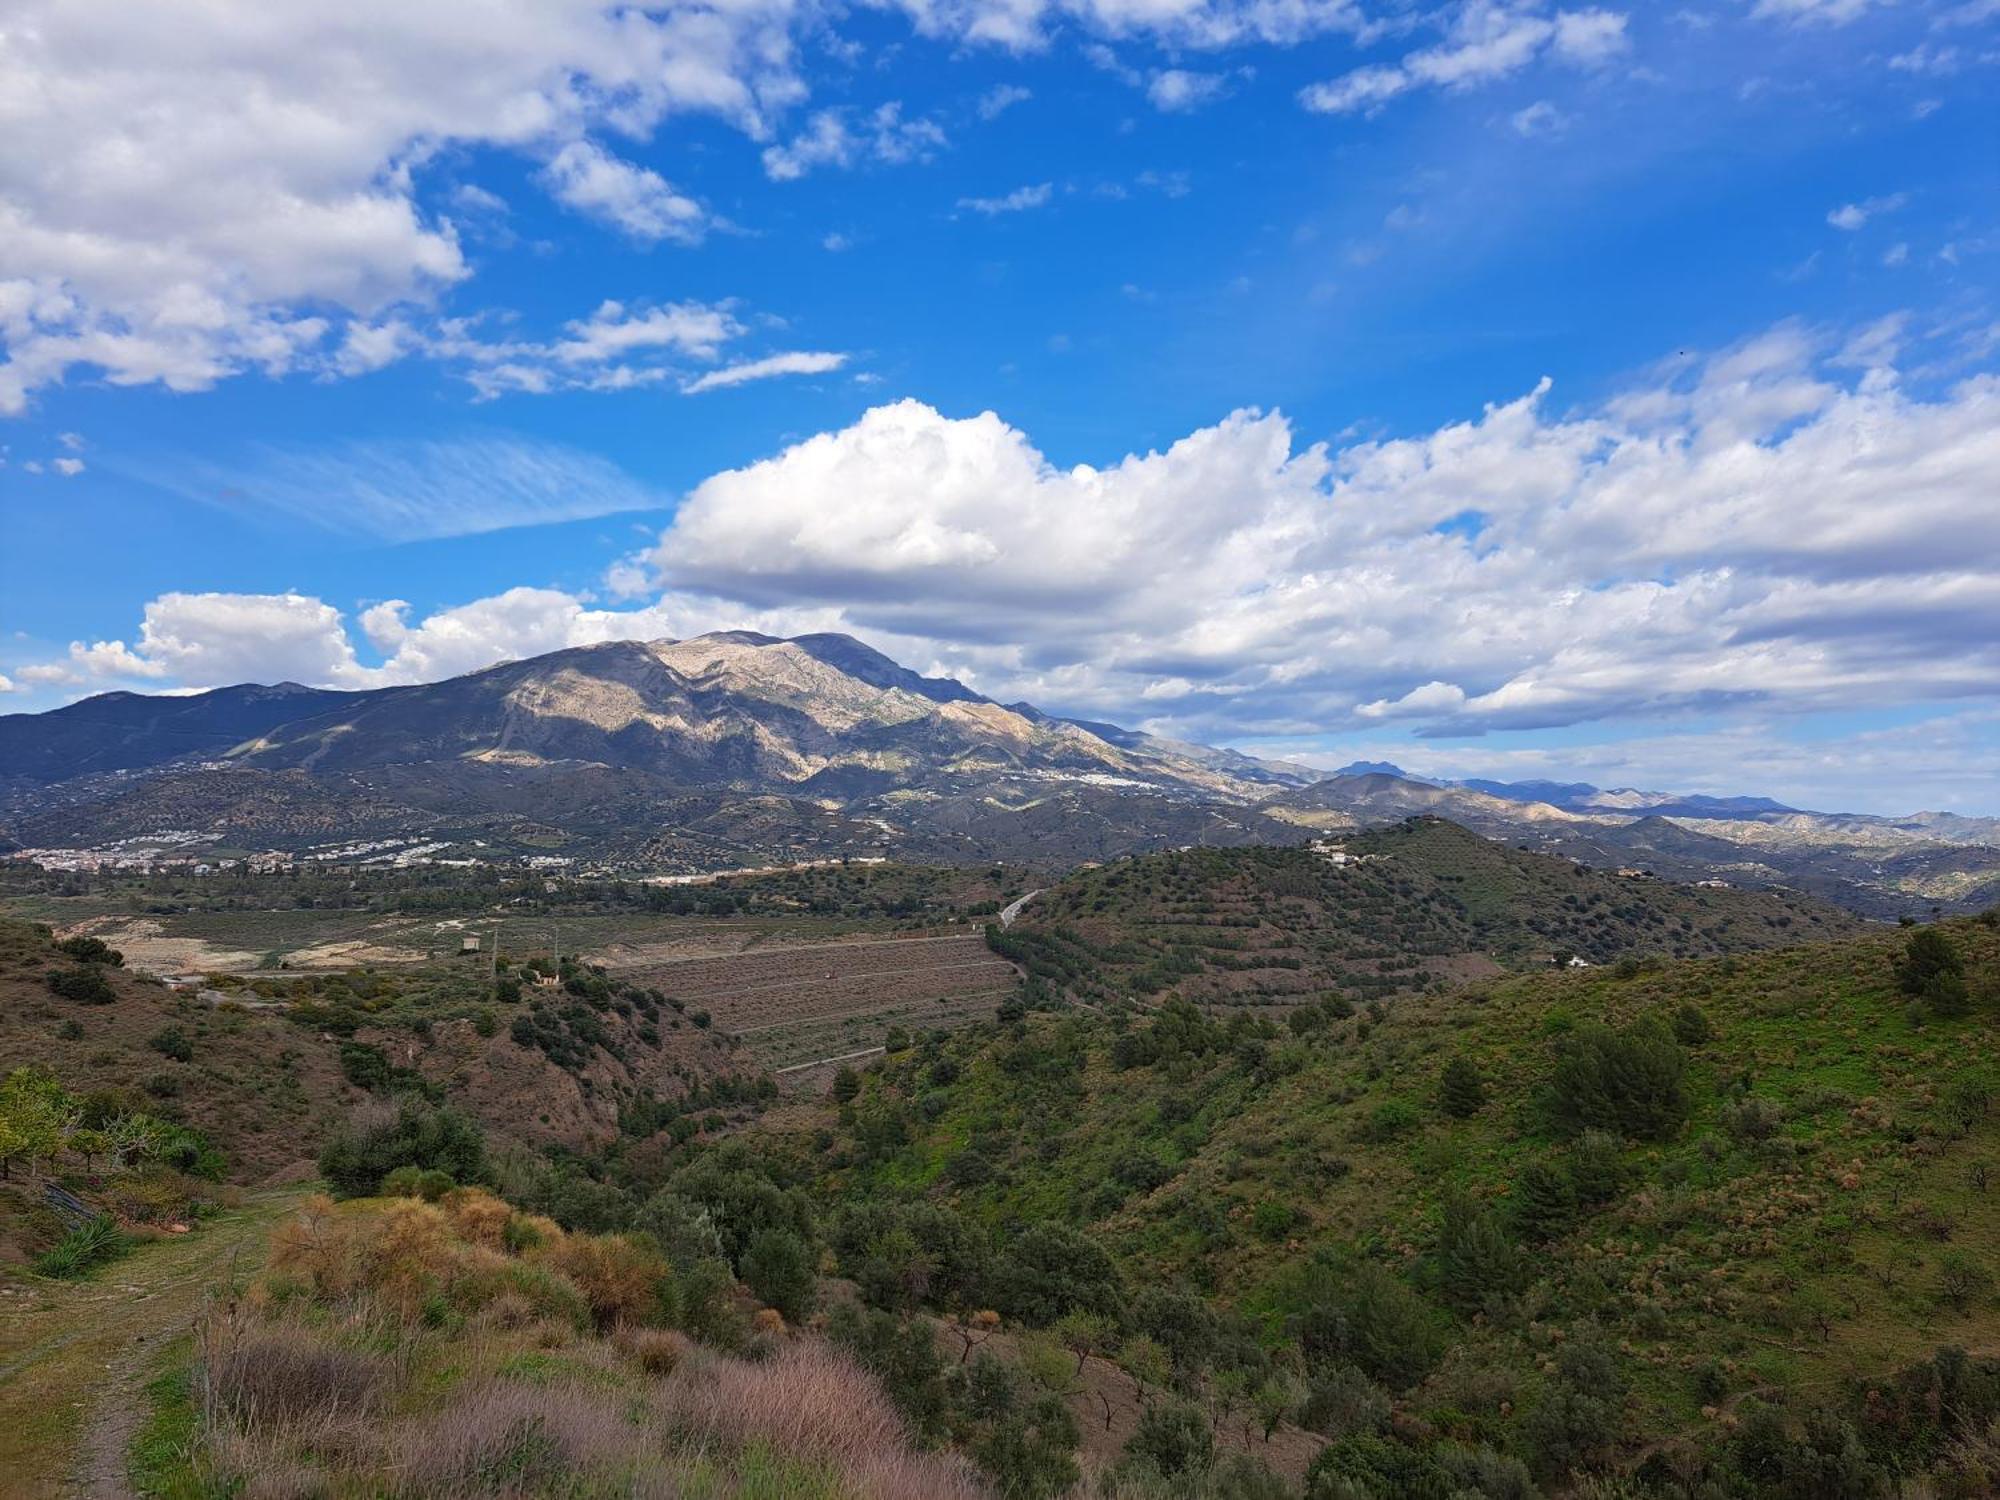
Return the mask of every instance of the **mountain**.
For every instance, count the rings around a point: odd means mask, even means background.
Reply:
[[[0,718],[0,837],[25,848],[98,847],[167,836],[219,849],[321,851],[357,841],[435,845],[461,857],[537,853],[671,870],[889,851],[931,860],[1103,858],[1183,842],[1255,842],[1298,837],[1285,825],[1245,809],[1257,796],[1310,778],[1297,768],[990,700],[955,680],[922,676],[848,636],[721,632],[683,641],[614,642],[559,651],[430,684],[358,692],[246,687],[170,699],[110,694],[53,713]]]
[[[292,682],[270,686],[240,685],[187,696],[151,696],[121,691],[98,695],[46,713],[0,715],[0,782],[14,777],[37,782],[61,781],[95,772],[142,769],[181,759],[220,755],[287,722],[326,711],[365,695],[306,688]]]
[[[570,648],[433,683],[355,692],[250,684],[189,695],[105,694],[46,714],[0,716],[0,846],[141,859],[150,851],[279,852],[322,858],[545,858],[617,869],[677,872],[871,854],[942,863],[1000,859],[1056,867],[1190,845],[1287,844],[1433,814],[1492,837],[1597,866],[1642,865],[1677,879],[1795,887],[1882,918],[1924,909],[1974,910],[2000,897],[2000,821],[1929,812],[1894,818],[1796,811],[1768,798],[1678,795],[1555,781],[1446,781],[1409,775],[1388,762],[1356,762],[1325,778],[1294,765],[992,699],[953,679],[921,675],[845,634],[774,636],[731,630],[684,640],[622,641]]]

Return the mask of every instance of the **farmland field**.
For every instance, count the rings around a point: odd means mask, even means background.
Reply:
[[[707,1011],[716,1027],[740,1038],[766,1066],[780,1069],[875,1048],[892,1026],[913,1030],[955,1026],[991,1015],[1016,982],[1013,966],[992,954],[978,934],[837,940],[766,946],[729,954],[617,966],[613,972],[684,1002],[689,1012]]]

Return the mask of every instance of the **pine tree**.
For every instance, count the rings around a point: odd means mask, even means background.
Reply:
[[[1480,1110],[1486,1101],[1486,1089],[1483,1079],[1475,1066],[1463,1057],[1454,1057],[1443,1069],[1440,1087],[1440,1106],[1446,1114],[1459,1119],[1469,1118]]]
[[[1526,1281],[1524,1257],[1492,1214],[1462,1197],[1455,1197],[1446,1205],[1438,1252],[1440,1278],[1446,1299],[1465,1311],[1477,1310],[1493,1297],[1511,1295]]]
[[[1535,1161],[1525,1167],[1513,1187],[1509,1202],[1509,1217],[1517,1233],[1530,1242],[1541,1243],[1557,1237],[1567,1230],[1576,1217],[1578,1206],[1576,1188],[1569,1174],[1549,1161]]]
[[[1905,995],[1924,999],[1934,980],[1941,975],[1949,975],[1963,981],[1964,967],[1962,958],[1947,936],[1934,926],[1915,928],[1908,939],[1904,953],[1897,966],[1898,985]]]

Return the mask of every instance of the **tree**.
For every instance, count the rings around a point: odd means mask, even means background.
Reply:
[[[1704,1011],[1691,1003],[1682,1005],[1675,1013],[1672,1028],[1676,1040],[1685,1047],[1694,1048],[1702,1046],[1713,1040],[1715,1035],[1711,1021]]]
[[[1508,1296],[1519,1290],[1526,1279],[1526,1266],[1520,1252],[1501,1227],[1494,1215],[1460,1194],[1447,1201],[1442,1224],[1438,1252],[1440,1278],[1446,1299],[1468,1313],[1483,1307],[1490,1298]]]
[[[1962,991],[1964,978],[1963,959],[1948,937],[1934,925],[1912,929],[1896,968],[1897,987],[1911,998],[1926,999],[1935,981],[1944,976],[1956,978]]]
[[[113,949],[100,938],[88,936],[76,936],[59,941],[55,946],[58,950],[81,963],[101,964],[114,967],[122,966],[125,962],[123,952]]]
[[[860,1079],[857,1073],[850,1067],[843,1066],[836,1071],[831,1086],[832,1097],[838,1103],[849,1103],[858,1096],[860,1089]]]
[[[1476,1066],[1463,1056],[1450,1059],[1442,1072],[1440,1086],[1440,1106],[1447,1115],[1460,1119],[1468,1118],[1477,1113],[1486,1102],[1487,1094],[1484,1081]]]
[[[94,965],[82,965],[69,969],[50,969],[45,975],[45,982],[50,990],[60,997],[78,1003],[92,1005],[113,1004],[117,998],[116,992],[105,978],[101,967]]]
[[[1525,1166],[1514,1184],[1508,1202],[1509,1218],[1516,1232],[1532,1243],[1543,1243],[1564,1233],[1575,1219],[1577,1211],[1577,1191],[1570,1174],[1547,1160],[1537,1160]]]
[[[1559,1057],[1548,1093],[1549,1112],[1558,1125],[1575,1133],[1592,1128],[1617,1131],[1632,1138],[1660,1141],[1674,1138],[1683,1126],[1690,1108],[1684,1086],[1685,1054],[1664,1027],[1649,1017],[1618,1032],[1599,1024],[1580,1028]]]
[[[9,1175],[14,1157],[33,1159],[52,1157],[62,1146],[66,1124],[74,1112],[68,1096],[52,1075],[39,1068],[26,1067],[13,1070],[0,1085],[0,1176]]]
[[[817,1295],[817,1283],[811,1250],[800,1236],[785,1229],[773,1228],[761,1231],[751,1241],[742,1258],[742,1278],[762,1302],[777,1309],[789,1321],[796,1323],[811,1311]]]

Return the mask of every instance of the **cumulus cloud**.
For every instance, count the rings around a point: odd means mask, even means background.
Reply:
[[[1191,112],[1221,97],[1228,87],[1227,79],[1220,75],[1173,68],[1155,72],[1147,87],[1147,95],[1154,107],[1165,113]]]
[[[1471,0],[1452,14],[1446,37],[1440,44],[1407,53],[1398,63],[1366,65],[1333,80],[1309,85],[1299,93],[1304,107],[1318,113],[1373,113],[1405,92],[1426,87],[1461,91],[1514,74],[1544,56],[1585,68],[1602,66],[1628,48],[1625,14],[1594,8],[1544,14],[1532,6],[1488,0]]]
[[[1097,465],[1057,466],[996,413],[952,418],[914,400],[894,403],[695,487],[651,550],[617,568],[617,594],[653,602],[610,610],[558,590],[520,589],[414,620],[399,601],[369,606],[359,626],[386,662],[361,665],[337,610],[297,596],[170,595],[153,602],[136,642],[77,643],[66,660],[7,668],[21,682],[135,679],[192,686],[238,676],[352,683],[417,680],[563,644],[744,625],[773,631],[851,629],[911,664],[954,672],[990,694],[1206,738],[1322,736],[1395,723],[1423,735],[1540,728],[1709,710],[1782,714],[1990,696],[2000,664],[2000,515],[1991,504],[1991,474],[2000,471],[2000,377],[1985,372],[1932,388],[1897,372],[1931,359],[1899,319],[1840,338],[1790,324],[1700,359],[1677,361],[1598,407],[1559,411],[1548,383],[1429,432],[1341,446],[1300,442],[1283,415],[1242,410],[1165,448]]]
[[[579,140],[566,143],[548,162],[541,177],[556,199],[572,209],[616,226],[634,239],[645,241],[671,240],[688,244],[699,242],[708,226],[708,216],[697,201],[677,192],[658,173],[616,157],[593,142]]]
[[[794,181],[821,167],[849,168],[867,162],[895,165],[928,160],[949,144],[941,126],[928,118],[904,119],[900,101],[888,102],[856,120],[851,111],[835,108],[818,111],[808,119],[805,129],[788,142],[768,146],[761,155],[766,174],[774,181]]]
[[[277,10],[244,0],[131,7],[106,0],[23,0],[13,7],[0,57],[0,97],[10,101],[0,144],[0,413],[22,411],[30,393],[81,365],[113,383],[196,391],[244,370],[353,369],[328,357],[328,341],[350,317],[369,321],[394,304],[422,303],[469,275],[454,222],[423,207],[417,189],[425,163],[450,143],[552,155],[547,180],[564,201],[651,239],[691,235],[699,215],[654,175],[581,142],[592,124],[644,136],[670,115],[697,111],[719,116],[758,136],[803,90],[791,63],[798,0],[747,0],[721,9],[689,4],[641,10],[589,0],[442,0],[417,6],[381,0],[298,0]]]
[[[1906,193],[1896,193],[1841,205],[1827,214],[1827,224],[1847,232],[1859,231],[1873,217],[1899,209],[1908,201]]]
[[[993,87],[980,97],[975,107],[980,119],[989,121],[997,118],[1009,109],[1032,98],[1032,91],[1024,86],[1004,84]]]

